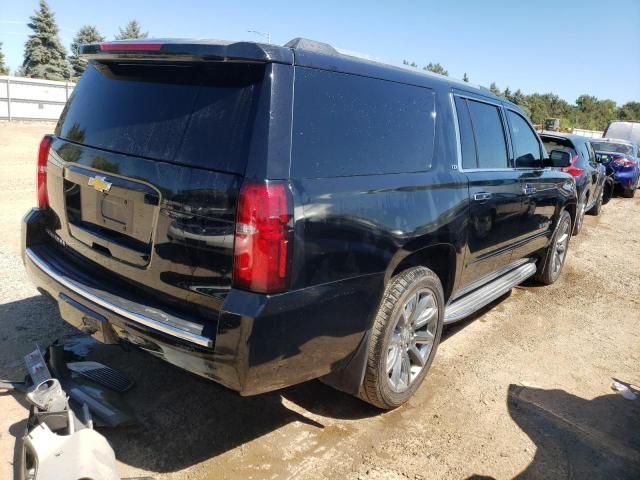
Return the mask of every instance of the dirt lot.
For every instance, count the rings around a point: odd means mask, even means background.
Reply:
[[[385,414],[314,381],[267,395],[246,398],[188,374],[137,351],[126,352],[117,347],[101,347],[97,352],[134,377],[138,383],[127,397],[141,424],[116,431],[103,430],[117,452],[121,476],[148,475],[161,479],[227,479],[338,478],[342,479],[513,478],[640,478],[640,400],[627,401],[610,389],[612,378],[640,385],[640,194],[633,200],[614,198],[599,218],[588,217],[581,236],[573,239],[562,279],[550,287],[523,285],[473,318],[447,329],[430,375],[413,400],[403,408]],[[60,319],[56,307],[29,284],[19,258],[20,218],[34,202],[35,155],[40,136],[54,128],[51,124],[0,124],[0,378],[22,376],[21,356],[34,348],[34,341],[44,346],[57,337],[72,332]],[[0,479],[12,478],[15,437],[22,434],[27,411],[19,397],[0,395]]]

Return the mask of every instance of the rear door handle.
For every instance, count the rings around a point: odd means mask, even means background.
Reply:
[[[525,185],[523,188],[523,193],[526,195],[530,195],[536,193],[537,191],[535,187],[529,185]]]
[[[473,195],[473,199],[476,201],[485,201],[491,199],[492,195],[491,193],[485,192],[479,192],[481,193],[476,193]]]

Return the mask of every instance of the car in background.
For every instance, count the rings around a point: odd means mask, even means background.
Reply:
[[[585,213],[599,216],[603,204],[607,203],[611,196],[613,188],[612,182],[607,180],[606,170],[604,166],[598,164],[596,154],[590,143],[589,138],[581,136],[554,132],[542,132],[540,137],[553,160],[555,152],[561,151],[569,153],[571,157],[571,165],[567,167],[561,167],[561,170],[573,176],[576,182],[578,202],[573,234],[577,235],[581,230]]]
[[[615,120],[610,122],[604,132],[603,137],[607,138],[624,140],[634,144],[640,149],[640,121],[632,120]]]
[[[595,151],[598,159],[606,168],[609,175],[613,179],[616,186],[621,189],[623,197],[633,198],[640,183],[640,160],[638,157],[638,145],[634,143],[620,139],[604,138],[591,141],[591,144]]]

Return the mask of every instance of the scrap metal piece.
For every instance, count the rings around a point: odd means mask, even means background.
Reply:
[[[50,378],[37,385],[37,386],[29,391],[26,396],[28,401],[42,411],[65,411],[68,407],[67,398],[58,380],[53,378]]]
[[[86,479],[99,480],[119,480],[114,452],[106,439],[94,430],[90,429],[84,429],[77,431],[70,435],[59,435],[50,430],[46,424],[39,424],[28,433],[24,440],[25,452],[28,458],[26,465],[26,479],[41,480],[71,480]]]
[[[122,393],[127,391],[135,385],[133,381],[117,370],[95,361],[83,361],[67,363],[68,369],[95,382]]]
[[[52,378],[39,346],[35,348],[37,349],[23,357],[29,374],[32,380],[34,385],[39,385]]]

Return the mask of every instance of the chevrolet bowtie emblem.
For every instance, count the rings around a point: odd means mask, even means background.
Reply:
[[[93,177],[90,177],[88,181],[88,185],[91,186],[96,190],[102,192],[106,192],[110,190],[112,183],[106,181],[106,177],[97,176]]]

